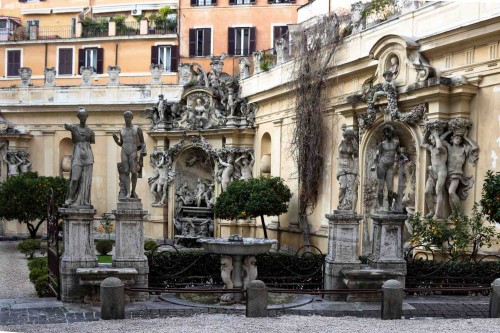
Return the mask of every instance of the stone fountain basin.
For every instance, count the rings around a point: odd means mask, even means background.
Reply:
[[[272,239],[252,238],[243,238],[243,242],[235,242],[220,238],[205,238],[197,240],[207,252],[212,253],[226,255],[236,255],[245,256],[262,254],[267,252],[271,249],[272,245],[277,243],[277,240]]]

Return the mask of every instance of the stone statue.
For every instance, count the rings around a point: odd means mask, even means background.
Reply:
[[[436,219],[444,218],[443,214],[444,202],[444,194],[443,192],[447,176],[447,162],[448,152],[442,141],[436,129],[435,129],[430,132],[429,138],[430,144],[426,143],[422,144],[421,147],[429,151],[431,155],[431,164],[428,168],[429,172],[425,187],[425,200],[427,207],[429,210],[427,217],[432,217]]]
[[[219,162],[223,167],[222,173],[221,176],[221,186],[223,191],[224,191],[228,188],[227,187],[232,180],[233,175],[234,171],[234,158],[232,154],[228,154],[226,162],[222,160],[220,156],[219,157]]]
[[[119,74],[121,73],[121,69],[120,66],[109,66],[107,67],[108,77],[108,86],[119,86]]]
[[[142,163],[141,164],[142,157],[146,155],[146,147],[142,131],[138,125],[132,125],[133,113],[129,111],[124,112],[125,127],[121,129],[119,133],[113,133],[113,138],[118,146],[122,147],[121,156],[122,174],[126,177],[124,185],[126,190],[126,195],[120,194],[119,201],[127,198],[138,199],[138,197],[135,191],[137,180],[137,175],[141,167]],[[140,150],[141,155],[140,160],[138,154]]]
[[[168,184],[170,181],[169,176],[170,167],[172,163],[170,158],[164,152],[154,151],[150,157],[150,163],[153,168],[153,176],[148,178],[148,183],[150,186],[150,192],[154,195],[155,199],[154,204],[161,205],[166,204],[166,200]]]
[[[277,63],[279,64],[283,63],[287,61],[288,55],[288,41],[283,38],[279,38],[275,43],[274,47],[276,51],[277,57]]]
[[[386,96],[388,100],[388,104],[389,104],[388,108],[390,107],[391,101],[392,96],[396,96],[396,101],[393,102],[397,104],[397,88],[395,83],[393,79],[394,75],[390,70],[383,72],[383,76],[385,80],[381,87],[382,89],[377,91],[373,94],[372,101],[370,102],[374,103],[378,100],[377,99],[383,96]]]
[[[21,173],[25,173],[31,171],[32,162],[28,159],[28,153],[24,151],[20,151],[18,155],[20,156],[20,161],[21,159],[22,163],[20,166],[20,171]]]
[[[358,33],[366,28],[366,18],[364,14],[365,6],[362,1],[358,1],[358,2],[351,4],[350,24],[352,27],[352,34],[354,34]]]
[[[339,201],[338,210],[350,210],[354,211],[356,208],[358,191],[357,191],[359,183],[358,176],[358,153],[359,155],[358,144],[356,141],[354,131],[351,129],[345,129],[343,135],[344,138],[339,145],[338,150],[338,157],[337,178],[340,184],[339,195]]]
[[[239,60],[239,67],[240,71],[239,80],[244,79],[249,77],[249,71],[250,63],[246,57],[241,57]]]
[[[91,189],[93,165],[94,162],[92,150],[90,145],[95,143],[95,133],[85,124],[89,113],[81,106],[76,114],[80,121],[79,125],[64,124],[65,129],[71,132],[73,145],[73,150],[71,162],[70,178],[68,191],[65,203],[65,206],[91,206]]]
[[[232,276],[233,267],[232,262],[232,256],[222,255],[221,258],[221,277],[225,285],[225,289],[232,289],[233,287]],[[234,296],[230,293],[222,295],[221,297],[221,301],[224,302],[231,302]]]
[[[18,175],[19,173],[19,166],[24,162],[14,153],[7,153],[3,158],[4,162],[8,165],[8,175],[9,177]]]
[[[157,102],[155,107],[157,111],[159,119],[158,120],[160,123],[164,121],[165,119],[165,114],[167,107],[167,102],[168,101],[164,100],[164,95],[162,94],[161,93],[158,97],[158,102]]]
[[[18,71],[21,79],[21,83],[20,87],[23,88],[29,87],[31,83],[32,70],[28,67],[20,67]]]
[[[163,65],[157,64],[152,64],[150,65],[151,79],[150,84],[155,85],[163,84],[162,83],[161,76],[163,72]]]
[[[226,109],[229,114],[230,117],[234,116],[235,106],[234,89],[232,88],[228,88],[228,91],[226,103]]]
[[[179,80],[178,84],[181,85],[186,85],[191,82],[193,75],[193,64],[181,63],[178,66],[178,72]]]
[[[253,179],[253,167],[255,162],[255,158],[251,152],[248,153],[250,154],[243,153],[240,157],[236,159],[234,163],[239,166],[241,175],[240,179],[243,180]]]
[[[258,273],[256,263],[256,257],[254,256],[248,256],[246,257],[245,257],[242,264],[243,286],[244,289],[246,289],[249,283],[252,281],[257,279]]]
[[[388,71],[392,73],[393,77],[397,77],[397,76],[399,73],[399,60],[397,56],[392,56],[390,59],[390,66],[388,70]]]
[[[201,203],[203,199],[208,206],[208,204],[209,200],[207,194],[208,194],[207,190],[206,185],[201,179],[202,178],[198,178],[197,181],[196,189],[196,193],[195,195],[196,199],[197,207],[201,207]]]
[[[473,185],[474,181],[472,176],[465,176],[463,169],[466,159],[472,154],[476,154],[478,150],[478,147],[476,143],[467,137],[468,132],[468,128],[463,128],[461,129],[449,130],[443,134],[440,138],[447,149],[448,154],[447,167],[448,173],[446,183],[448,190],[450,204],[452,211],[460,211],[460,200],[465,200],[468,196],[468,191]],[[451,144],[444,139],[452,133]],[[467,144],[463,144],[464,139]]]
[[[57,73],[56,69],[53,67],[49,68],[45,68],[44,71],[45,80],[44,81],[44,86],[47,87],[54,87],[55,85],[55,77]]]
[[[207,207],[211,209],[212,208],[214,207],[215,203],[215,186],[214,184],[210,184],[207,192],[207,196],[209,199],[207,203]]]
[[[257,74],[261,72],[260,62],[263,54],[262,51],[259,50],[252,53],[254,69],[254,73],[252,74]]]
[[[175,194],[176,196],[175,216],[177,216],[179,213],[182,207],[185,206],[192,204],[194,200],[193,196],[191,192],[186,184],[184,184],[177,189]]]
[[[81,78],[81,86],[91,86],[92,82],[91,79],[91,77],[94,72],[94,68],[90,66],[88,67],[81,66],[80,68]]]
[[[378,145],[377,153],[375,159],[375,164],[372,168],[372,170],[376,170],[377,180],[377,191],[378,207],[380,211],[383,207],[384,191],[384,184],[387,189],[388,209],[392,210],[393,201],[396,197],[393,188],[394,165],[396,161],[396,156],[400,154],[399,151],[400,145],[399,141],[395,136],[395,131],[392,125],[386,124],[383,129],[383,132],[385,140]]]

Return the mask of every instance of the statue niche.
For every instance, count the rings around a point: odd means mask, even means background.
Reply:
[[[370,215],[380,210],[387,211],[392,210],[396,211],[401,210],[411,212],[415,210],[415,192],[416,174],[415,169],[417,158],[416,144],[411,131],[405,124],[398,122],[393,122],[389,123],[381,123],[373,128],[369,134],[362,153],[364,157],[363,160],[362,197],[363,217],[363,255],[370,253],[373,239],[371,234],[372,226]],[[393,193],[389,196],[386,185],[383,188],[383,195],[377,196],[379,182],[377,178],[377,174],[376,155],[380,145],[386,138],[383,133],[384,127],[389,124],[394,130],[394,137],[399,143],[399,151],[395,154],[392,177],[393,188]],[[381,205],[377,202],[380,197]]]
[[[174,235],[176,242],[189,247],[196,246],[196,239],[206,237],[213,237],[214,218],[213,213],[213,207],[215,200],[214,171],[214,162],[208,153],[201,148],[192,146],[186,149],[179,154],[175,160],[174,165],[175,170],[174,175],[174,192],[175,196],[174,209]]]

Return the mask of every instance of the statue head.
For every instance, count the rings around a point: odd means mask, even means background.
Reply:
[[[462,136],[458,135],[453,135],[452,138],[452,143],[455,145],[459,145],[461,144],[463,140]]]
[[[50,68],[46,68],[44,69],[45,81],[47,85],[51,85],[54,83],[56,72],[54,67]]]
[[[435,135],[431,135],[429,138],[429,140],[432,145],[436,145],[436,140],[434,136]]]
[[[394,135],[394,127],[392,125],[388,124],[386,124],[383,129],[383,133],[385,138],[390,139],[392,139]]]
[[[392,81],[392,80],[394,76],[394,74],[390,71],[388,70],[383,73],[383,75],[384,79],[388,82]]]
[[[16,162],[16,158],[15,158],[14,154],[10,154],[8,160],[9,158],[9,162],[11,163],[15,163]]]
[[[393,56],[390,60],[391,65],[397,65],[398,63],[398,58],[395,56]]]
[[[88,114],[87,110],[83,107],[79,107],[78,111],[77,112],[77,116],[79,119],[81,124],[85,124],[86,120],[88,116]]]
[[[352,141],[354,138],[355,134],[353,130],[351,129],[346,129],[343,133],[343,135],[344,139],[348,141]]]
[[[162,94],[161,94],[158,96],[159,100],[163,100],[164,99],[164,95]]]
[[[130,125],[132,121],[133,117],[133,113],[130,111],[125,111],[123,117],[124,115],[124,118],[126,125]]]

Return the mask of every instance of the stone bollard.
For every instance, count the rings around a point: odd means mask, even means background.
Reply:
[[[101,310],[101,319],[108,320],[125,319],[125,297],[124,286],[123,282],[119,279],[115,277],[108,277],[101,283],[100,288]]]
[[[489,317],[492,318],[500,318],[500,278],[496,278],[491,285],[492,289],[490,294],[489,313]]]
[[[246,290],[247,295],[246,300],[246,317],[268,317],[267,307],[267,303],[268,289],[266,285],[263,281],[257,280],[253,280],[247,285]]]
[[[390,319],[401,319],[403,312],[403,298],[404,294],[402,285],[399,281],[395,280],[386,280],[382,286],[382,292],[381,315],[381,319],[385,320]]]

